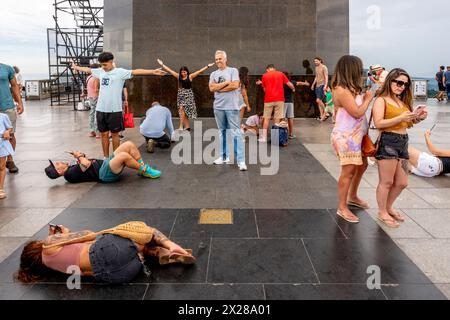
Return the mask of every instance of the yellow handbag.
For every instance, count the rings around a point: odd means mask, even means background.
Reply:
[[[68,240],[64,239],[50,245],[43,245],[43,249],[47,249],[59,246],[61,246],[92,241],[99,235],[110,234],[116,235],[124,238],[129,239],[138,244],[143,245],[149,243],[153,239],[154,229],[150,227],[143,222],[137,221],[131,221],[117,226],[113,228],[108,229],[94,233],[91,232],[77,238]]]
[[[143,245],[149,243],[153,239],[154,229],[150,227],[143,222],[137,221],[132,221],[117,226],[113,228],[105,230],[98,232],[99,235],[107,234],[111,234],[123,237],[131,240],[138,244]]]

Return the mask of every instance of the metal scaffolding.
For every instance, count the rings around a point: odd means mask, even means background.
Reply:
[[[104,15],[103,0],[79,0],[75,1],[67,0],[55,0],[54,5],[55,12],[53,17],[55,22],[55,28],[49,28],[47,31],[48,47],[49,77],[52,81],[51,96],[51,105],[61,105],[73,103],[75,111],[77,104],[80,100],[86,78],[84,74],[74,73],[70,67],[71,60],[82,66],[88,66],[93,63],[97,62],[98,55],[103,51],[103,27]],[[72,27],[67,27],[62,24],[70,23]]]

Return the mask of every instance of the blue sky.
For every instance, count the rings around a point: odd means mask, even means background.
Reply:
[[[448,20],[445,13],[450,12],[450,0],[350,0],[350,33],[351,53],[360,56],[367,66],[373,64],[382,64],[388,69],[395,67],[403,67],[413,75],[419,77],[429,77],[433,76],[438,65],[450,65],[450,45],[446,39]],[[13,1],[2,1],[2,18],[0,22],[0,62],[19,65],[25,76],[44,75],[48,73],[48,62],[46,29],[53,26],[53,0],[15,0]],[[72,21],[65,18],[64,25],[71,26]],[[366,12],[372,6],[376,6],[374,11]]]

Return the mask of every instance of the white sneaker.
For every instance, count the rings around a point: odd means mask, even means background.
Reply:
[[[247,171],[247,167],[245,163],[246,162],[241,162],[243,163],[239,163],[238,166],[240,171]]]
[[[213,162],[215,165],[219,165],[228,164],[230,162],[230,158],[225,159],[225,161],[222,157],[217,159]]]

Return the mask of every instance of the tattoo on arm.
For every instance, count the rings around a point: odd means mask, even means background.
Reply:
[[[154,229],[154,232],[153,237],[154,241],[160,244],[163,244],[165,242],[170,241],[165,235],[158,230],[156,229]]]
[[[92,233],[91,231],[80,231],[80,232],[65,234],[56,234],[48,237],[43,245],[47,246],[51,246],[56,244],[65,242],[77,239],[83,237],[84,237]]]
[[[409,161],[407,160],[401,160],[402,162],[402,167],[406,175],[410,174],[409,173]]]

